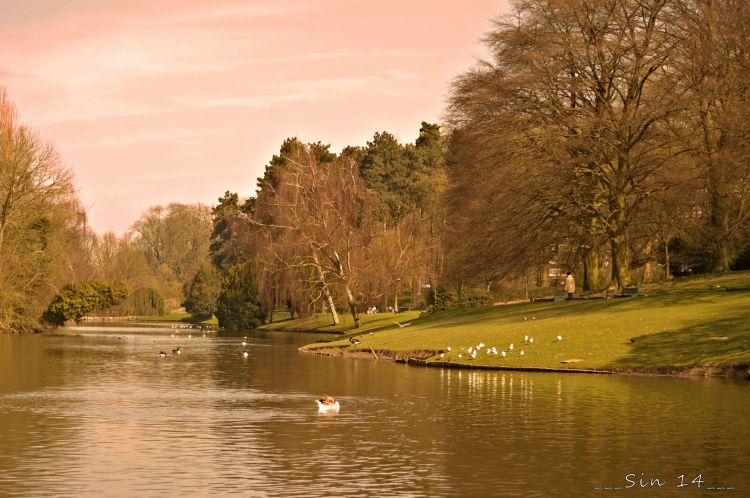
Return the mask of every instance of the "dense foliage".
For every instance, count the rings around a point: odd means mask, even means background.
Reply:
[[[415,144],[403,145],[387,132],[379,133],[364,147],[348,147],[336,155],[321,143],[306,144],[296,139],[287,139],[265,169],[264,177],[259,179],[257,196],[240,206],[237,195],[227,193],[214,210],[213,254],[215,264],[225,272],[237,261],[245,262],[257,277],[259,298],[265,310],[283,307],[302,314],[325,308],[338,323],[338,310],[345,306],[358,324],[360,310],[375,306],[381,309],[396,305],[398,293],[408,291],[419,296],[425,286],[438,280],[442,257],[440,230],[444,223],[444,213],[440,205],[440,196],[445,184],[444,141],[437,125],[423,123]],[[226,279],[224,285],[231,285],[231,280]]]
[[[55,296],[42,317],[47,323],[60,326],[71,320],[77,323],[85,316],[90,313],[118,305],[128,297],[128,291],[121,285],[112,285],[98,281],[88,281],[77,285],[69,285],[64,288]]]
[[[185,307],[188,312],[192,313],[194,317],[201,319],[207,319],[212,317],[217,308],[217,301],[221,288],[221,277],[217,270],[210,265],[206,265],[199,269],[191,283],[187,298],[185,302]]]
[[[127,300],[127,315],[161,315],[165,313],[165,305],[164,300],[157,290],[153,288],[146,288],[142,287],[134,290]]]
[[[221,327],[230,330],[239,330],[256,328],[264,322],[266,311],[261,307],[257,288],[252,268],[249,263],[240,263],[229,268],[224,278],[225,283],[222,287],[218,297],[215,313]]]

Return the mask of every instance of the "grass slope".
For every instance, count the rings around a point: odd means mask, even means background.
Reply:
[[[397,322],[402,324],[410,322],[419,317],[419,311],[410,311],[397,314],[392,313],[360,314],[361,324],[359,329],[355,329],[353,319],[350,314],[339,314],[340,321],[339,325],[333,325],[330,316],[321,314],[299,319],[279,321],[263,325],[260,329],[284,331],[307,331],[341,333],[347,333],[351,332],[362,333],[393,326]]]
[[[614,371],[670,372],[711,367],[747,369],[750,364],[750,273],[736,273],[715,277],[686,279],[663,285],[651,285],[640,288],[644,296],[603,300],[586,300],[563,302],[528,303],[437,313],[414,319],[411,326],[402,328],[392,326],[359,337],[361,345],[352,347],[347,340],[310,345],[307,350],[342,348],[346,351],[370,350],[405,352],[431,350],[437,352],[428,362],[495,367],[577,369],[592,369]],[[476,359],[471,359],[465,350],[480,343],[486,345]],[[484,350],[493,346],[506,353],[507,357],[486,354]],[[524,335],[534,338],[533,344],[524,343]]]

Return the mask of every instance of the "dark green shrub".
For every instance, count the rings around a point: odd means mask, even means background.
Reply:
[[[43,320],[51,324],[61,326],[70,319],[79,324],[82,317],[91,312],[111,307],[117,305],[127,298],[127,289],[119,284],[110,284],[98,281],[90,281],[75,285],[69,285],[56,295],[42,316]]]
[[[434,304],[431,309],[434,311],[442,311],[459,308],[469,308],[492,305],[495,300],[492,293],[481,289],[464,289],[460,296],[455,292],[446,290],[442,287],[438,287],[434,294]]]
[[[249,264],[243,263],[229,267],[225,276],[217,302],[216,314],[220,327],[231,330],[254,329],[263,323],[266,313],[261,307],[255,277]]]
[[[458,307],[459,301],[457,293],[449,291],[442,287],[438,287],[434,294],[434,305],[433,307],[434,311],[444,311]]]
[[[221,275],[211,266],[204,266],[198,270],[190,286],[187,299],[184,304],[187,311],[191,313],[198,319],[206,319],[211,318],[217,308],[217,301],[222,289]]]

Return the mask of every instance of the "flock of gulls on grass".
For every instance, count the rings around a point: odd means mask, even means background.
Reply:
[[[480,342],[479,344],[468,347],[468,349],[460,348],[459,353],[455,356],[459,359],[463,359],[465,354],[468,359],[476,359],[479,354],[483,352],[486,356],[498,356],[505,358],[515,354],[516,350],[518,356],[525,356],[525,349],[517,348],[515,343],[510,343],[506,349],[498,351],[497,346],[488,346],[484,343]],[[521,347],[528,347],[534,344],[534,338],[525,334]],[[562,342],[564,338],[560,335],[556,335],[554,342]],[[452,353],[452,349],[449,345],[446,349],[447,353]],[[445,353],[441,352],[439,355],[440,358],[445,358]],[[526,316],[523,320],[527,320]],[[533,316],[531,319],[535,319]]]
[[[461,348],[455,358],[463,359],[465,354],[468,359],[476,359],[482,352],[486,355],[491,356],[498,356],[504,358],[511,356],[516,350],[518,356],[525,356],[525,349],[517,350],[515,343],[510,343],[506,349],[502,350],[498,350],[496,346],[488,346],[484,343],[480,342],[479,344],[470,346],[467,349]],[[534,338],[525,334],[522,346],[528,347],[534,344]],[[353,336],[348,338],[348,341],[354,346],[361,344],[360,340]],[[440,352],[438,356],[442,359],[446,357],[446,353],[452,353],[452,347],[448,346],[444,352]],[[523,321],[536,320],[536,316],[522,316]],[[553,342],[563,342],[563,336],[557,335]],[[402,324],[397,322],[393,322],[400,327],[404,327],[410,325],[411,323]]]

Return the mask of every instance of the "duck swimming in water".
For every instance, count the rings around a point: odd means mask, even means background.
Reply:
[[[179,354],[177,355],[181,354],[180,347],[176,347],[178,348],[172,350],[173,355],[174,354]]]
[[[159,356],[162,357],[166,357],[166,353],[162,351],[160,351]]]
[[[326,395],[324,398],[316,400],[317,404],[318,404],[319,412],[338,412],[340,407],[339,402],[335,400],[332,396]]]

